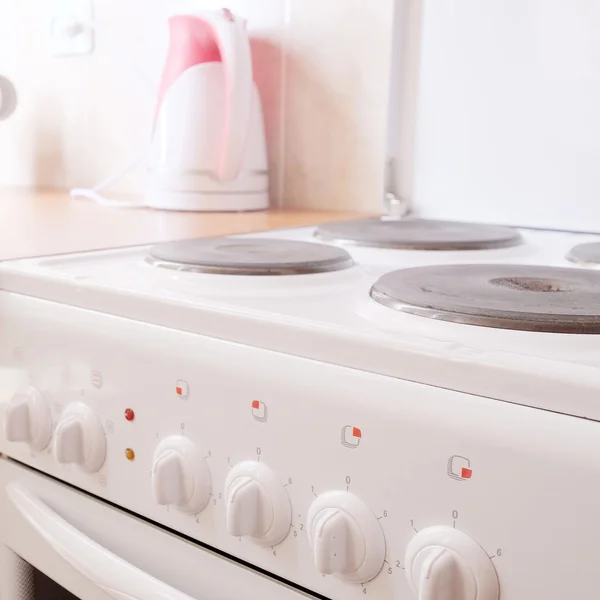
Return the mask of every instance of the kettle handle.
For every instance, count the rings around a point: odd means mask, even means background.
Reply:
[[[238,175],[242,164],[249,127],[253,97],[253,75],[250,45],[245,20],[232,14],[228,9],[223,9],[207,19],[214,32],[216,42],[220,52],[225,74],[226,100],[226,112],[222,142],[217,174],[221,181],[233,181]]]

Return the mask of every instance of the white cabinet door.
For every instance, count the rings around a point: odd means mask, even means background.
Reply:
[[[0,600],[184,600],[243,600],[250,597],[265,600],[298,600],[306,596],[251,570],[43,476],[0,458],[0,539],[2,550],[0,557]]]

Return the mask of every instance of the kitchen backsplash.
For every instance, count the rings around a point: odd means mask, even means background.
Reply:
[[[229,0],[229,8],[247,18],[252,38],[256,78],[265,111],[270,158],[272,206],[379,211],[382,203],[393,0]],[[15,81],[21,105],[12,118],[0,124],[0,186],[25,186],[63,188],[93,186],[125,166],[147,146],[155,102],[153,93],[134,72],[135,64],[158,84],[167,41],[166,11],[222,7],[222,0],[171,1],[165,0],[95,0],[95,20],[98,26],[95,51],[90,56],[55,58],[48,51],[48,33],[54,0],[0,0],[0,72]],[[146,173],[141,165],[112,185],[113,192],[140,193],[145,187]]]

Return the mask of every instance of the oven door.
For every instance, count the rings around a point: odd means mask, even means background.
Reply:
[[[0,600],[240,600],[250,598],[265,600],[307,600],[308,596],[241,565],[42,475],[4,458],[0,458]]]

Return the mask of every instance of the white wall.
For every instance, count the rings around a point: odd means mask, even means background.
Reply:
[[[272,181],[272,204],[299,207],[380,210],[383,184],[387,98],[393,0],[229,0],[228,7],[248,18],[253,42],[255,71],[266,114]],[[221,8],[223,0],[95,0],[95,17],[99,26],[94,54],[83,58],[52,58],[47,51],[47,33],[54,0],[0,0],[0,72],[15,81],[21,105],[10,120],[0,124],[0,186],[27,186],[61,188],[93,185],[128,163],[146,144],[154,107],[154,97],[126,66],[125,55],[158,82],[167,40],[165,16],[168,9]],[[145,182],[145,170],[139,167],[112,187],[117,192],[141,193]]]

